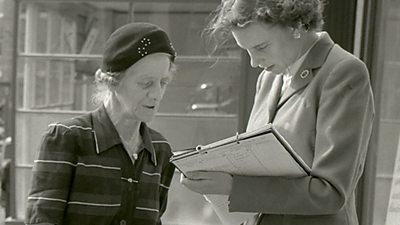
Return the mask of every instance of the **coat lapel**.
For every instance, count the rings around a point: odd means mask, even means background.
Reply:
[[[275,77],[272,85],[270,94],[268,96],[268,101],[266,102],[269,102],[268,107],[269,118],[268,119],[268,123],[271,123],[274,117],[277,110],[278,103],[280,98],[282,85],[283,83],[283,75],[274,75]]]
[[[276,95],[278,92],[278,82],[276,75],[264,70],[260,75],[257,82],[257,88],[256,95],[254,101],[253,106],[248,123],[247,129],[248,131],[254,129],[258,128],[262,124],[266,124],[271,121],[272,118],[275,113],[278,100],[280,95]]]
[[[309,52],[299,69],[293,77],[290,85],[283,94],[279,101],[277,108],[279,109],[287,100],[297,92],[307,86],[311,82],[313,77],[317,75],[313,71],[320,67],[325,61],[330,51],[335,44],[326,32],[322,32],[320,39],[313,47]]]

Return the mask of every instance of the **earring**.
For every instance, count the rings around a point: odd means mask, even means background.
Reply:
[[[294,39],[298,39],[301,38],[301,34],[299,30],[300,29],[294,29],[293,33],[293,37]]]

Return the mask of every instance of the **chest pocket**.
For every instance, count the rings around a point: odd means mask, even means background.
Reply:
[[[121,184],[120,180],[121,174],[121,170],[119,167],[109,166],[103,162],[90,163],[90,161],[80,159],[81,161],[77,163],[74,178],[72,182],[64,220],[66,224],[73,224],[79,221],[79,224],[109,224],[109,223],[118,211],[121,205]]]
[[[145,167],[140,176],[140,181],[138,185],[138,191],[137,196],[138,196],[135,213],[135,217],[140,218],[157,218],[159,214],[160,206],[160,189],[161,173],[154,168],[152,169],[146,169]]]

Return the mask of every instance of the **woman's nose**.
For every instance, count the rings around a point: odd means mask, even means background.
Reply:
[[[156,85],[155,87],[150,90],[148,94],[151,99],[157,100],[161,100],[161,99],[163,95],[163,87],[162,89],[161,85]]]

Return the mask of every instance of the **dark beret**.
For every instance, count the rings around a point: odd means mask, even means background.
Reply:
[[[119,28],[111,34],[107,41],[106,41],[103,53],[101,69],[104,72],[120,72],[125,70],[145,56],[154,53],[169,53],[173,62],[176,56],[176,52],[170,41],[166,32],[156,25],[148,23],[129,23]]]

